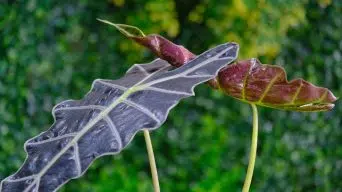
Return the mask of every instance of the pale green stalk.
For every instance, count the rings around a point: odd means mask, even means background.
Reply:
[[[253,126],[252,137],[250,153],[249,162],[247,172],[245,179],[244,185],[242,191],[243,192],[247,192],[249,191],[253,175],[254,167],[256,158],[257,148],[258,130],[258,115],[257,108],[255,104],[250,104],[252,108],[253,112]]]
[[[148,153],[148,155],[151,171],[153,184],[154,188],[154,192],[160,192],[160,189],[158,176],[156,164],[154,154],[151,140],[149,132],[147,129],[144,129],[144,135],[147,149]]]

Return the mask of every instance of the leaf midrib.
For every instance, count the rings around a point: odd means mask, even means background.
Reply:
[[[86,125],[67,145],[58,153],[54,156],[51,160],[39,173],[35,175],[36,179],[35,177],[34,181],[23,191],[26,192],[36,183],[38,184],[40,179],[52,166],[62,155],[74,145],[78,143],[76,142],[86,133],[97,123],[106,116],[119,104],[126,99],[133,93],[142,90],[155,84],[177,78],[190,73],[201,67],[206,65],[211,62],[217,60],[221,60],[220,57],[222,54],[232,49],[234,47],[232,46],[224,49],[218,53],[213,57],[195,66],[180,73],[176,75],[166,77],[144,84],[145,80],[146,80],[154,74],[164,69],[164,68],[160,69],[146,77],[139,82],[128,89],[118,98],[112,103],[104,110],[100,112],[98,116],[90,122],[86,124]],[[233,59],[236,57],[226,57],[222,59]],[[81,172],[79,176],[83,175]]]
[[[43,176],[52,166],[62,155],[74,145],[77,144],[78,140],[86,133],[97,123],[108,115],[109,111],[110,112],[119,104],[133,93],[137,91],[138,91],[137,87],[132,87],[128,89],[121,95],[121,96],[112,103],[104,110],[99,113],[96,117],[96,118],[92,120],[63,148],[59,153],[55,155],[45,167],[37,174],[34,176],[36,177],[32,183],[28,186],[24,192],[28,190]]]

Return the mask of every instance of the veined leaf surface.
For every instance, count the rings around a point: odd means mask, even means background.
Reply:
[[[188,97],[194,94],[193,89],[195,85],[213,79],[221,68],[236,59],[238,51],[238,45],[234,43],[226,43],[204,53],[187,64],[176,69],[164,60],[158,59],[149,64],[137,64],[130,68],[122,79],[114,80],[95,80],[89,93],[81,100],[67,100],[55,106],[53,112],[55,122],[49,130],[25,142],[25,149],[28,155],[23,165],[18,171],[1,182],[0,191],[5,192],[36,192],[40,191],[45,192],[54,191],[71,179],[80,177],[94,160],[100,156],[119,153],[130,142],[137,131],[144,129],[152,130],[157,128],[165,121],[169,111],[183,98]]]
[[[295,79],[288,82],[285,71],[282,67],[273,65],[262,64],[256,59],[251,59],[249,60],[239,61],[224,68],[220,71],[217,78],[216,78],[221,88],[226,94],[242,101],[272,108],[299,111],[324,111],[332,109],[334,106],[333,102],[337,99],[333,94],[333,93],[326,88],[316,86],[302,79]]]

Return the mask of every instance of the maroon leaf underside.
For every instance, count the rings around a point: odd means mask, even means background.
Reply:
[[[316,86],[302,79],[295,79],[291,81],[287,80],[285,71],[282,67],[271,65],[262,64],[256,59],[252,59],[248,60],[240,61],[234,64],[226,66],[225,68],[220,71],[218,77],[217,77],[220,87],[226,94],[238,99],[250,103],[254,103],[263,106],[279,109],[283,109],[299,111],[323,111],[332,109],[334,106],[333,102],[336,101],[336,97],[326,88]]]

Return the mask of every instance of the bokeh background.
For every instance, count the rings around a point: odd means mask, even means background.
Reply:
[[[98,22],[96,18],[106,19],[114,22],[135,25],[147,33],[160,33],[198,54],[210,47],[228,41],[240,42],[241,51],[239,59],[258,57],[262,62],[280,65],[287,70],[289,79],[301,77],[318,85],[330,88],[336,96],[342,96],[342,1],[336,0],[287,0],[259,0],[225,0],[125,0],[99,1],[81,0],[72,2],[65,0],[42,1],[37,0],[17,1],[0,0],[0,180],[17,170],[25,158],[23,145],[26,140],[47,129],[52,123],[51,108],[59,102],[68,99],[78,99],[87,93],[93,80],[97,78],[117,79],[134,63],[141,63],[151,61],[154,57],[150,52],[126,39],[112,27]],[[248,159],[251,131],[251,110],[249,106],[222,94],[211,90],[205,84],[196,88],[196,96],[183,101],[171,112],[167,121],[161,128],[153,132],[152,136],[162,191],[213,191],[240,191],[244,180]],[[260,132],[257,161],[251,191],[342,191],[342,104],[339,100],[331,112],[307,113],[280,111],[260,107]],[[139,133],[128,147],[120,155],[99,158],[81,179],[71,181],[60,190],[65,192],[80,191],[122,191],[153,191],[143,134]]]

